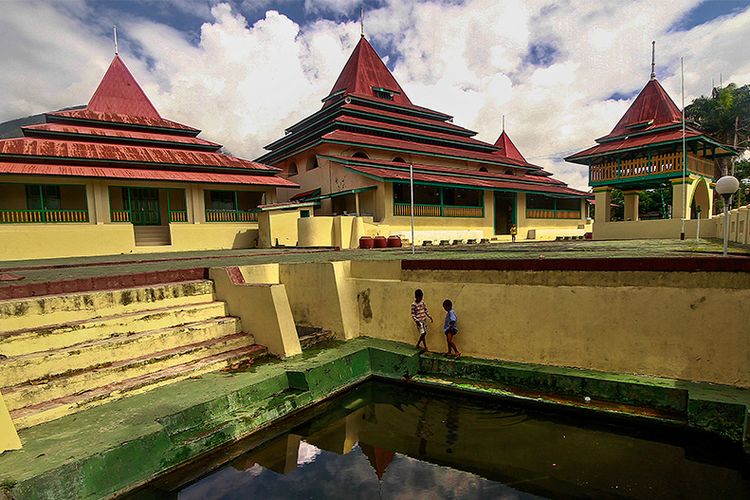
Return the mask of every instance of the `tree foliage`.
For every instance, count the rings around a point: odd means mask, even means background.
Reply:
[[[750,135],[750,84],[739,87],[733,82],[721,88],[715,88],[709,97],[702,96],[697,98],[685,108],[686,119],[694,122],[709,135],[726,144],[733,145],[735,130],[735,121],[737,120],[738,145],[743,148],[747,148]]]

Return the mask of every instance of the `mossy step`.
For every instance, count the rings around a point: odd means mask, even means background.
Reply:
[[[213,301],[213,283],[207,279],[109,290],[103,290],[17,299],[0,301],[0,331],[4,332],[41,327],[117,314],[124,314],[148,309]]]
[[[0,356],[11,357],[49,350],[59,349],[82,343],[119,335],[130,334],[161,328],[171,327],[227,316],[226,305],[222,302],[208,302],[195,304],[169,306],[123,314],[118,314],[54,325],[42,328],[38,327],[0,333]]]
[[[47,379],[29,382],[2,389],[2,394],[10,411],[86,391],[107,384],[161,370],[168,367],[227,351],[253,345],[255,340],[252,335],[243,332],[185,345],[108,364],[92,369],[87,369],[70,372]]]
[[[253,345],[230,350],[135,377],[108,384],[80,393],[59,398],[12,411],[11,416],[18,428],[25,428],[55,419],[65,415],[131,395],[142,393],[170,383],[229,367],[240,362],[247,362],[266,353],[266,347]]]
[[[232,317],[225,317],[196,322],[171,328],[151,330],[130,335],[117,336],[74,345],[65,348],[9,358],[0,361],[0,387],[13,386],[32,380],[48,378],[71,371],[97,367],[101,365],[135,357],[149,352],[153,353],[188,344],[241,332],[239,319]]]

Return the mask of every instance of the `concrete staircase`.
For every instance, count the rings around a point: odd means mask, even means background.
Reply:
[[[266,353],[265,347],[256,345],[252,336],[242,332],[239,319],[227,316],[225,304],[214,300],[212,281],[201,280],[142,287],[0,301],[0,389],[17,428],[28,427],[115,399],[142,392],[182,379],[248,362]]]
[[[169,226],[167,225],[162,226],[158,225],[152,226],[134,226],[134,234],[136,246],[164,246],[171,245],[171,235]]]

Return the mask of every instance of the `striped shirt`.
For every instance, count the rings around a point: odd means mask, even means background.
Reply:
[[[414,321],[418,323],[426,323],[426,320],[429,314],[425,303],[424,301],[417,303],[415,302],[411,304],[411,315]]]

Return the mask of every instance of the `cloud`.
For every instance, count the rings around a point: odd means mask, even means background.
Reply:
[[[500,133],[502,114],[512,139],[530,161],[542,165],[573,186],[586,189],[587,169],[564,163],[561,157],[593,144],[593,139],[608,133],[632,101],[612,99],[611,95],[631,96],[646,83],[650,70],[650,42],[657,39],[657,72],[660,80],[679,105],[679,58],[684,55],[687,100],[710,91],[710,81],[722,72],[725,82],[750,83],[750,59],[745,48],[750,31],[750,8],[683,31],[673,28],[700,1],[566,2],[547,0],[484,0],[408,2],[385,0],[366,12],[366,35],[388,54],[388,63],[412,102],[454,115],[455,122],[479,132],[479,138],[493,142]],[[247,1],[240,8],[198,0],[173,0],[175,8],[198,8],[205,19],[198,36],[147,18],[121,15],[121,54],[163,116],[204,129],[203,137],[224,143],[232,153],[251,158],[262,154],[262,146],[282,136],[285,128],[319,109],[359,37],[357,1],[328,0],[305,3],[308,19],[302,26],[272,8],[286,9],[287,2]],[[0,22],[0,90],[0,121],[87,102],[112,57],[108,23],[98,4],[80,2],[6,2]],[[245,19],[251,7],[259,12],[253,19]]]

